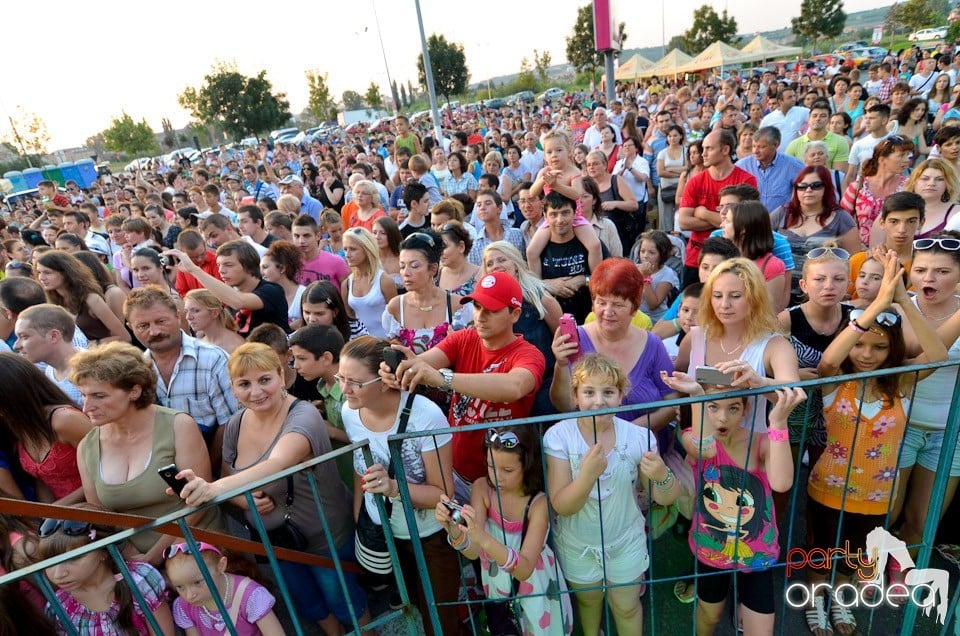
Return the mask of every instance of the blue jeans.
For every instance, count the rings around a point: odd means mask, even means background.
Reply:
[[[280,568],[299,614],[312,622],[322,621],[332,613],[349,629],[353,626],[353,620],[344,590],[334,569],[280,561]],[[366,594],[357,582],[357,575],[349,572],[343,572],[347,593],[357,618],[361,616],[367,608]],[[354,540],[352,535],[336,552],[341,560],[355,563]],[[330,557],[329,553],[320,555]]]

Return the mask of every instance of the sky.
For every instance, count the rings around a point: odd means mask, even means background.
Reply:
[[[40,13],[32,3],[13,0],[4,3],[5,32],[0,38],[0,59],[4,60],[0,90],[0,136],[9,133],[8,119],[20,107],[43,118],[51,135],[50,150],[79,146],[125,111],[138,121],[143,117],[158,132],[165,116],[177,129],[189,123],[190,115],[177,104],[177,96],[188,86],[199,86],[216,61],[235,61],[240,71],[251,76],[264,69],[277,92],[285,92],[295,114],[307,105],[306,69],[317,69],[328,74],[328,82],[337,100],[346,89],[364,93],[372,80],[380,85],[382,94],[389,94],[383,49],[394,81],[417,85],[416,60],[421,48],[414,0],[352,0],[345,2],[289,0],[278,5],[240,0],[229,2],[165,0],[151,4],[113,0],[86,2],[46,0]],[[463,3],[446,0],[420,0],[426,34],[438,33],[464,46],[471,82],[518,71],[522,57],[533,59],[533,49],[550,51],[553,63],[565,62],[565,44],[583,0],[491,0]],[[741,34],[783,28],[799,11],[801,0],[764,3],[752,0],[612,0],[619,20],[626,22],[627,48],[656,46],[689,28],[694,9],[707,3],[736,17]],[[845,10],[852,12],[877,7],[877,0],[845,0]],[[383,50],[378,39],[374,10],[382,30]]]

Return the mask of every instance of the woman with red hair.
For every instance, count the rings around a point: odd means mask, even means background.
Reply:
[[[799,173],[794,182],[792,199],[786,204],[771,212],[771,223],[773,230],[784,236],[790,244],[795,266],[792,271],[791,304],[798,304],[801,293],[799,283],[806,254],[811,250],[830,242],[853,254],[862,250],[855,220],[841,209],[838,203],[830,170],[823,166],[806,166]]]
[[[571,365],[581,355],[596,352],[612,358],[629,375],[629,391],[624,397],[622,405],[640,405],[664,399],[673,392],[661,379],[661,371],[669,372],[673,365],[660,338],[654,334],[632,325],[631,322],[640,305],[644,281],[635,263],[623,258],[606,259],[593,271],[589,285],[595,321],[577,327],[578,342],[557,329],[551,348],[557,360],[550,390],[550,400],[560,412],[575,410],[572,402],[571,383]],[[654,410],[639,408],[620,414],[624,418],[658,431],[674,420],[673,408],[666,407]]]

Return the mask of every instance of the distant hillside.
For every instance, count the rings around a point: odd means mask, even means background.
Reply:
[[[848,14],[845,32],[850,33],[866,28],[870,28],[881,25],[889,9],[890,4],[863,11]],[[627,49],[620,54],[620,60],[626,60],[638,53],[642,56],[652,61],[656,61],[661,58],[664,53],[661,45]],[[573,79],[574,75],[573,68],[567,63],[551,66],[548,70],[549,76],[555,80],[569,81]],[[779,43],[790,43],[794,37],[789,25],[776,30],[758,32],[766,37]],[[499,86],[512,81],[518,77],[516,73],[483,80],[470,85],[470,90],[480,90],[486,88],[489,81],[492,85]],[[740,34],[744,44],[757,35],[757,32]]]

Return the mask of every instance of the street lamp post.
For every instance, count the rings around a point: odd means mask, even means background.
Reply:
[[[442,133],[440,123],[440,119],[437,102],[432,72],[432,68],[423,24],[421,8],[419,0],[414,0],[416,8],[422,49],[423,60],[431,111],[433,119],[434,131],[435,137],[438,144],[442,144]],[[435,629],[440,627],[436,624]]]

